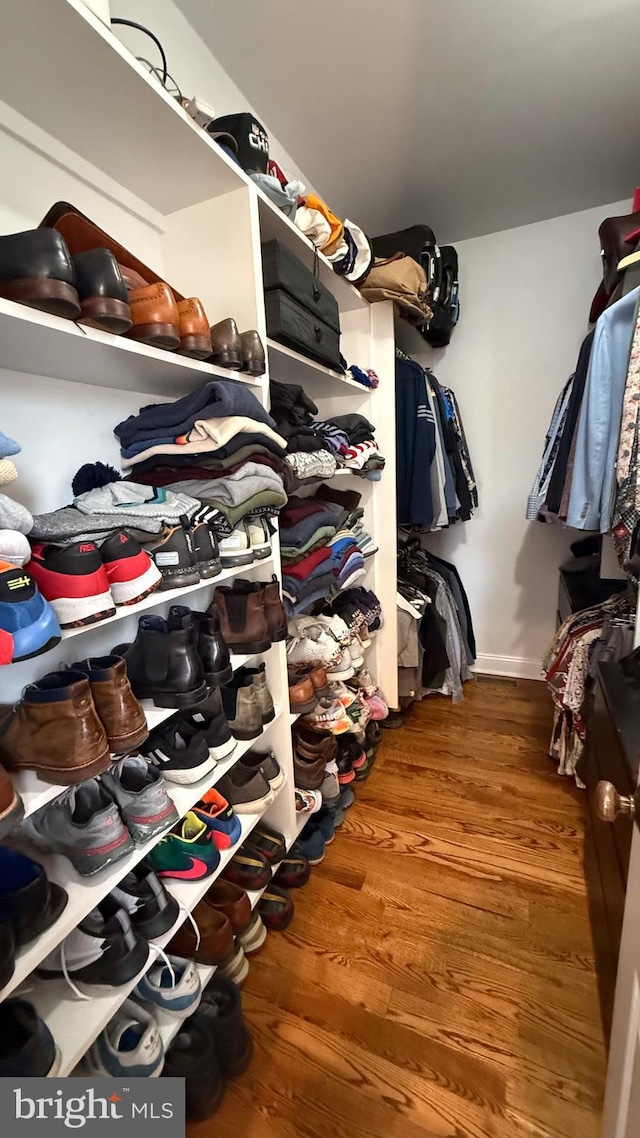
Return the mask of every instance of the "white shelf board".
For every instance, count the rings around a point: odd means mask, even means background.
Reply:
[[[48,783],[38,778],[34,771],[25,771],[11,774],[12,782],[22,798],[25,818],[33,814],[65,792],[69,787]],[[150,732],[170,718],[180,713],[178,708],[157,708],[151,700],[143,700],[142,704]],[[232,654],[231,661],[234,671],[241,667],[246,666],[259,655],[264,655],[264,653],[245,654]],[[183,594],[189,590],[174,590],[170,593]],[[191,586],[195,590],[201,586]],[[164,600],[170,594],[165,594]],[[110,620],[117,619],[117,615]],[[73,632],[85,631],[81,629]],[[123,756],[114,756],[115,759]]]
[[[31,846],[25,837],[24,852],[32,853],[44,867],[49,879],[65,887],[69,895],[69,900],[57,923],[17,954],[14,973],[10,981],[0,992],[0,1000],[7,997],[69,933],[160,840],[162,833],[146,843],[138,845],[125,857],[91,877],[83,877],[76,872],[71,863],[64,855],[42,853]],[[249,750],[257,744],[280,718],[281,709],[277,707],[275,716],[256,739],[238,742],[232,754],[217,764],[213,772],[197,783],[187,786],[167,782],[168,791],[181,817]],[[155,709],[158,723],[176,714],[175,709]]]
[[[48,981],[35,978],[33,988],[28,997],[48,1026],[61,1053],[61,1065],[56,1077],[64,1077],[72,1074],[88,1049],[154,961],[162,958],[151,952],[144,967],[133,980],[124,985],[102,992],[89,985],[77,984],[78,989],[91,997],[90,1001],[79,1000],[64,980]],[[211,876],[197,883],[180,882],[165,878],[164,884],[187,912],[191,912],[202,899],[265,812],[241,815],[242,833],[235,846],[221,853],[219,866]],[[171,930],[153,942],[164,948],[186,919],[186,912],[182,912]],[[181,1025],[176,1022],[167,1028],[162,1036],[166,1047]]]
[[[372,392],[360,384],[344,375],[310,359],[302,354],[268,337],[267,342],[270,378],[281,382],[300,384],[313,395],[349,395],[354,398],[354,389],[365,399]]]
[[[301,831],[312,816],[312,814],[308,812],[300,812],[296,817],[296,838],[300,835]]]
[[[119,606],[114,615],[96,623],[78,628],[66,629],[62,634],[62,639],[66,640],[96,630],[130,616],[158,607],[164,603],[180,603],[183,599],[209,586],[214,587],[254,569],[273,563],[273,556],[257,560],[243,566],[223,568],[217,576],[201,580],[196,584],[184,587],[167,590],[158,589],[138,603],[127,606]]]
[[[261,383],[241,373],[185,357],[109,333],[77,325],[72,321],[0,298],[0,367],[18,373],[38,375],[79,383],[130,391],[176,397],[186,394],[208,380],[219,378],[239,380],[259,389]]]
[[[176,102],[94,14],[78,0],[21,0],[4,11],[0,43],[0,98],[5,102],[164,215],[229,192],[244,185],[238,167],[225,156]]]
[[[289,722],[291,726],[296,722],[299,717],[300,717],[301,713],[297,713],[291,712],[289,714]]]
[[[342,312],[368,309],[369,303],[355,287],[343,277],[334,272],[331,264],[321,251],[317,251],[311,242],[284,213],[275,206],[265,194],[257,188],[261,238],[262,242],[276,238],[313,272],[316,255],[319,268],[320,280],[334,295]]]

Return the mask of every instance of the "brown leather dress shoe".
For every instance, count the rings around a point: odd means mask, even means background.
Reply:
[[[258,332],[254,329],[241,333],[241,343],[242,371],[252,375],[260,376],[266,372],[265,350]]]
[[[178,302],[180,346],[177,352],[188,357],[202,360],[210,356],[212,351],[212,344],[208,318],[201,302],[198,298],[192,297]]]
[[[321,787],[324,777],[326,764],[336,757],[336,741],[331,732],[312,728],[301,720],[297,720],[293,728],[294,768],[295,785],[302,789],[316,790]]]
[[[173,293],[167,284],[162,281],[129,290],[129,302],[133,321],[133,325],[126,336],[137,341],[168,350],[177,350],[180,346],[180,319],[177,305]]]
[[[290,708],[293,713],[302,714],[308,714],[315,710],[317,703],[314,686],[310,678],[306,677],[289,684],[289,698]]]
[[[106,735],[95,708],[88,679],[83,673],[69,669],[49,674],[37,683],[25,689],[24,697],[0,724],[0,760],[8,770],[33,769],[43,781],[67,786],[101,774],[109,766],[110,756]]]
[[[258,951],[266,938],[266,931],[259,915],[251,909],[251,903],[245,891],[234,883],[218,878],[205,896],[203,903],[225,914],[231,922],[234,934],[240,942],[247,955]]]
[[[228,916],[223,912],[201,901],[195,908],[192,914],[200,933],[200,941],[198,946],[194,928],[189,921],[185,921],[168,945],[167,952],[173,955],[192,960],[205,965],[214,966],[235,983],[241,984],[248,973],[248,964],[241,944],[234,941],[234,932]]]
[[[24,807],[22,799],[15,789],[11,780],[4,768],[0,766],[0,840],[6,838],[19,824],[22,820],[24,815]]]
[[[234,318],[226,318],[211,327],[210,332],[212,344],[212,353],[209,358],[209,362],[234,370],[240,370],[242,366],[242,350],[240,334]]]

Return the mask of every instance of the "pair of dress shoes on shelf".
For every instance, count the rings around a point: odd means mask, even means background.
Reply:
[[[240,334],[233,319],[225,319],[211,328],[201,301],[197,297],[184,298],[127,250],[73,206],[59,201],[49,211],[37,229],[0,237],[0,296],[119,335],[197,359],[206,359],[222,366],[259,375],[264,372],[264,350],[257,331]]]

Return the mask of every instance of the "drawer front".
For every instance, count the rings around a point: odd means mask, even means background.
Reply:
[[[338,305],[333,295],[320,280],[276,239],[262,244],[263,278],[264,288],[267,293],[275,288],[283,290],[309,312],[331,328],[339,335],[340,325]]]
[[[298,304],[283,290],[275,289],[265,294],[267,333],[269,337],[283,343],[304,355],[339,371],[343,371],[340,359],[339,334],[318,318],[311,315],[305,308]]]

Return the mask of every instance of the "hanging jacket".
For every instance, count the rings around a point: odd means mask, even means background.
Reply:
[[[414,361],[396,357],[395,379],[396,399],[397,510],[399,525],[432,526],[434,511],[431,493],[431,464],[436,452],[436,427],[430,417],[423,369]]]
[[[577,529],[607,531],[611,528],[615,489],[615,466],[619,437],[623,399],[631,343],[636,324],[640,294],[640,286],[608,308],[597,321],[578,426],[567,524]]]

